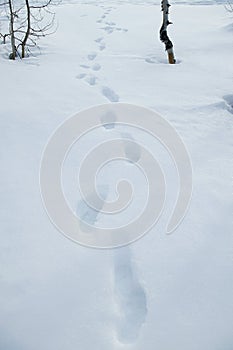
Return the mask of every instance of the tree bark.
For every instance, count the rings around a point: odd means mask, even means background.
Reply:
[[[171,41],[168,36],[167,32],[167,28],[171,23],[169,20],[169,7],[171,6],[168,1],[169,0],[162,0],[161,4],[163,13],[163,22],[160,31],[160,40],[165,44],[165,48],[167,52],[168,56],[168,62],[171,64],[175,64],[176,62],[173,49],[173,45]]]
[[[27,26],[24,38],[22,42],[22,58],[25,58],[25,49],[29,35],[30,35],[31,25],[31,16],[30,9],[29,0],[25,0],[26,5],[27,17]]]
[[[10,0],[8,1],[10,12],[10,32],[11,42],[12,52],[9,56],[10,59],[15,60],[16,56],[16,47],[15,42],[14,25],[14,14],[12,0]]]

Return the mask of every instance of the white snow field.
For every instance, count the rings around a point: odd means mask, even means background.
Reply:
[[[1,105],[1,203],[0,306],[0,350],[9,350],[229,350],[233,350],[233,303],[232,299],[233,277],[232,213],[233,207],[233,20],[222,5],[212,1],[199,2],[194,6],[179,0],[171,8],[171,19],[174,24],[169,30],[178,64],[169,66],[164,48],[157,37],[161,22],[161,12],[157,1],[120,1],[81,1],[59,5],[55,8],[59,25],[56,33],[40,41],[40,51],[34,51],[34,56],[14,62],[7,60],[8,46],[0,45]],[[103,221],[97,212],[90,212],[73,189],[76,174],[74,168],[88,148],[103,138],[110,138],[114,135],[135,140],[142,138],[147,147],[158,149],[160,160],[164,167],[168,186],[168,194],[164,212],[156,226],[142,238],[127,247],[113,250],[96,250],[83,247],[65,238],[51,223],[44,210],[40,195],[39,180],[40,162],[43,150],[51,134],[62,122],[82,109],[98,104],[120,101],[140,105],[156,110],[174,126],[184,141],[191,158],[193,167],[193,195],[188,214],[173,235],[166,235],[166,228],[177,192],[176,170],[170,170],[170,160],[165,151],[148,136],[112,127],[103,128],[76,148],[67,160],[64,183],[71,205],[83,219],[92,224]],[[108,168],[99,181],[99,190],[103,198],[114,197],[111,189],[120,172],[115,163]],[[141,176],[132,163],[121,170],[134,181],[137,203],[134,208],[136,215],[140,211],[144,193]],[[140,149],[125,149],[137,160]]]

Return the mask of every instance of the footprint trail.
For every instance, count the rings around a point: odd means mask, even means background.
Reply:
[[[98,73],[102,68],[101,64],[96,61],[98,57],[98,52],[102,55],[102,53],[106,48],[106,44],[103,36],[100,36],[93,40],[96,47],[96,44],[98,51],[93,51],[87,54],[86,58],[86,62],[81,63],[80,66],[81,71],[76,77],[77,79],[82,80],[90,86],[92,87],[96,86],[100,82],[100,78],[98,77]],[[108,19],[108,17],[113,9],[115,8],[111,7],[105,7],[101,6],[104,11],[100,17],[96,21],[97,24],[102,24],[104,25],[98,29],[101,30],[106,34],[109,35],[116,31],[119,32],[125,32],[129,31],[125,28],[118,27],[116,23]],[[120,98],[118,94],[109,86],[102,86],[100,89],[101,94],[110,102],[114,103],[115,102],[119,102]],[[92,74],[95,72],[96,75]]]

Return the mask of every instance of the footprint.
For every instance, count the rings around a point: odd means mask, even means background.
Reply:
[[[147,297],[144,289],[138,278],[135,266],[132,261],[130,248],[127,247],[114,250],[114,269],[113,273],[114,287],[114,293],[117,310],[116,325],[116,333],[118,341],[123,344],[132,344],[137,340],[142,326],[145,322],[147,314]]]
[[[90,66],[83,64],[81,64],[80,67],[85,69],[89,69],[90,67]]]
[[[116,30],[119,31],[128,32],[128,29],[124,28],[117,27]]]
[[[101,20],[97,20],[96,23],[100,23],[104,22],[100,19]]]
[[[108,33],[109,34],[111,34],[114,30],[114,28],[110,26],[108,26],[100,28],[102,29]]]
[[[109,26],[115,26],[117,24],[114,22],[105,22],[105,24],[107,24]]]
[[[141,149],[140,145],[136,142],[132,135],[128,134],[130,133],[122,132],[124,133],[121,133],[122,140],[124,144],[124,150],[126,158],[128,158],[130,162],[135,163],[136,163],[140,160],[141,156]]]
[[[111,129],[115,128],[115,124],[117,119],[116,115],[114,111],[109,110],[108,112],[107,112],[103,115],[102,115],[100,119],[102,124],[104,128],[108,130],[109,129]]]
[[[99,47],[99,50],[102,51],[106,48],[106,44],[105,43],[101,43]]]
[[[89,225],[93,226],[97,222],[98,216],[104,205],[104,203],[107,197],[108,191],[108,187],[106,186],[101,186],[98,190],[99,196],[96,195],[96,193],[92,193],[87,196],[85,201],[84,199],[79,201],[76,209],[76,213],[77,215],[80,219],[80,228],[85,232],[89,232],[91,231],[91,227]],[[91,203],[96,209],[93,208],[86,203]]]
[[[95,42],[100,43],[103,39],[103,37],[98,37],[100,38],[95,39]]]
[[[102,87],[102,94],[111,102],[118,102],[119,100],[119,96],[110,88],[106,86],[104,87]]]
[[[75,77],[78,79],[82,79],[87,75],[84,73],[81,73]]]
[[[96,83],[97,77],[90,75],[92,76],[88,76],[85,80],[88,84],[92,86],[96,85]]]
[[[101,69],[101,65],[97,63],[92,66],[92,70],[97,71],[99,71]]]
[[[89,53],[87,57],[89,61],[90,59],[91,61],[95,59],[97,55],[97,53],[93,52],[91,53]]]

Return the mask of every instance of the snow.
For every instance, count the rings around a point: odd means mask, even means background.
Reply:
[[[232,19],[222,5],[215,5],[216,1],[191,2],[177,1],[171,9],[171,19],[174,25],[169,28],[178,64],[168,65],[163,45],[158,41],[158,32],[161,22],[161,13],[157,1],[119,1],[78,1],[57,6],[56,13],[59,26],[55,35],[44,38],[40,43],[41,51],[24,60],[14,62],[7,60],[8,47],[0,45],[1,103],[1,188],[2,208],[1,212],[0,331],[0,349],[35,350],[91,350],[119,349],[148,350],[231,350],[233,346],[232,325],[232,252],[232,196],[233,152]],[[184,141],[191,157],[193,168],[193,196],[188,214],[173,235],[166,235],[165,231],[176,194],[177,182],[171,160],[162,147],[140,131],[133,133],[131,129],[115,127],[114,116],[110,116],[111,122],[75,147],[67,159],[64,175],[64,187],[72,209],[80,214],[85,221],[104,225],[106,219],[97,212],[88,211],[74,191],[77,160],[82,159],[88,149],[103,138],[110,139],[114,136],[121,139],[126,152],[136,161],[141,149],[127,147],[126,139],[141,141],[156,154],[166,174],[168,193],[164,212],[156,226],[145,236],[128,247],[115,250],[96,250],[85,248],[68,240],[58,232],[48,219],[42,204],[38,179],[42,152],[50,136],[60,123],[81,110],[94,105],[118,101],[141,105],[157,111],[174,126]],[[142,175],[131,163],[122,169],[123,176],[131,178],[134,185],[136,203],[132,204],[129,215],[140,212],[146,193]],[[114,200],[116,194],[112,189],[119,175],[118,162],[103,171],[99,181],[99,190],[102,197]],[[123,223],[127,218],[122,216]]]

